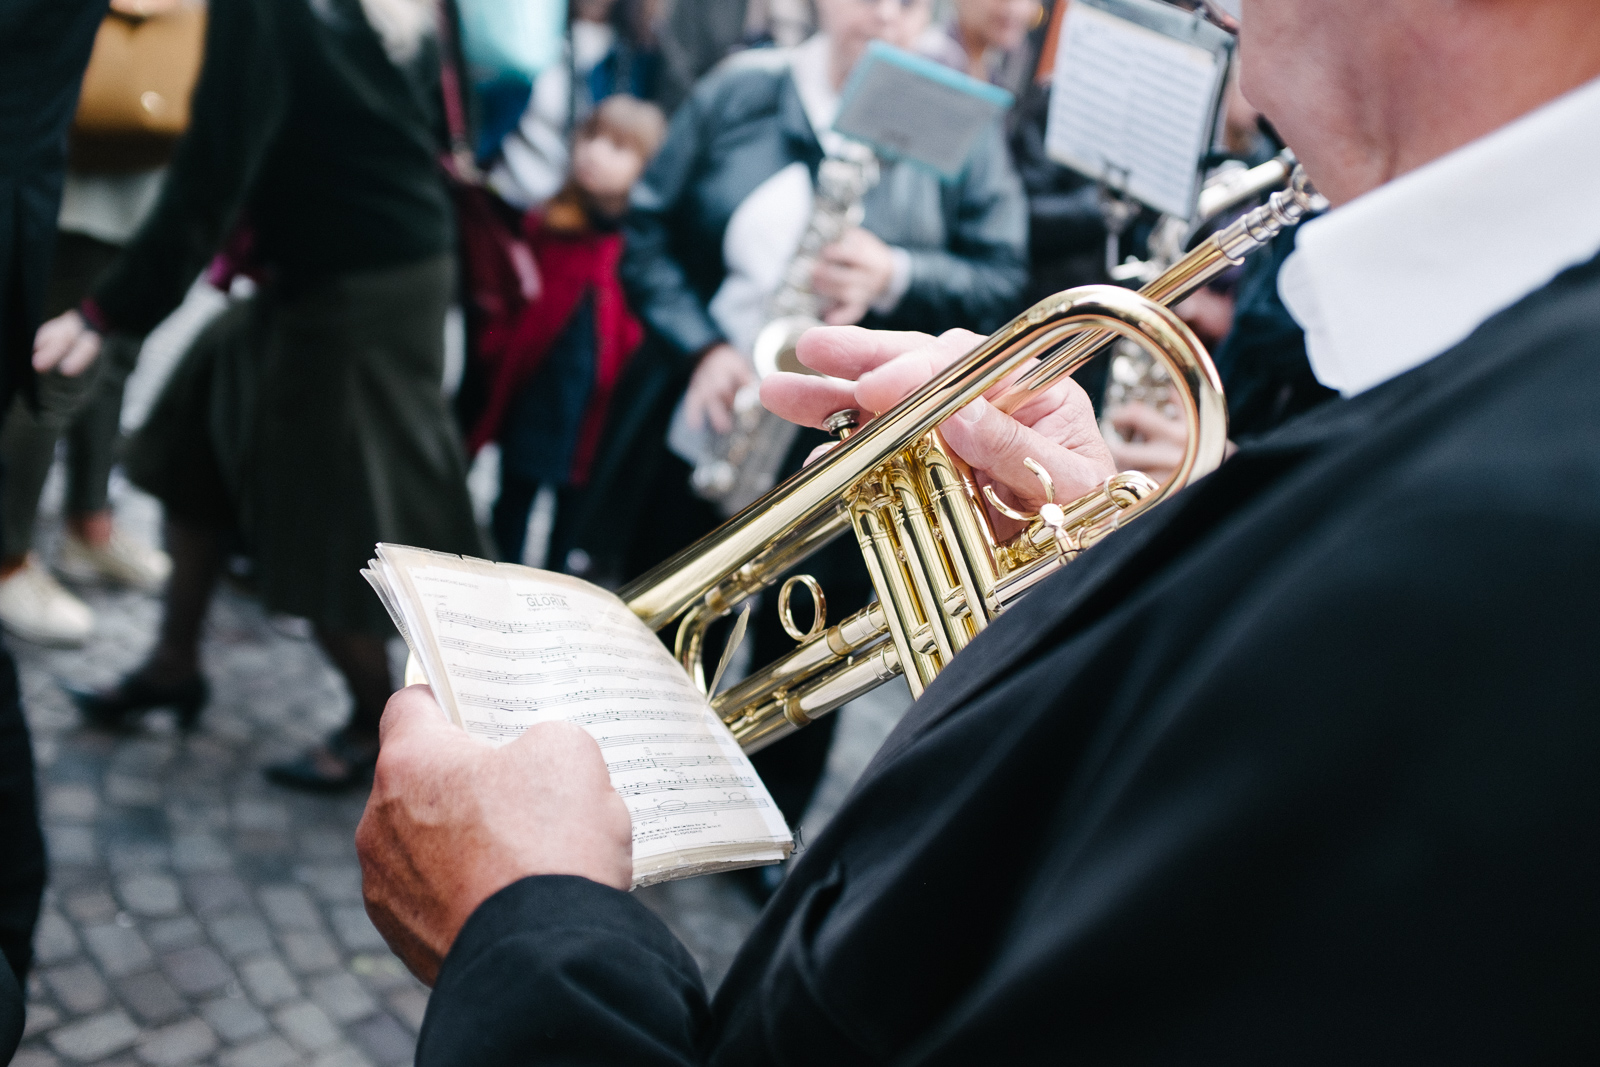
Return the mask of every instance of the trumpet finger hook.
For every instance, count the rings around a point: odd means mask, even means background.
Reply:
[[[1039,517],[1039,512],[1028,515],[1022,514],[1001,501],[991,485],[985,485],[982,491],[988,502],[1000,513],[1016,521],[1027,522]],[[1054,487],[1052,478],[1046,469],[1029,456],[1023,460],[1024,464],[1039,480],[1043,489],[1045,504],[1054,505]]]

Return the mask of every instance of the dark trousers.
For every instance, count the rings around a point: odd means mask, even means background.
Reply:
[[[67,515],[93,514],[108,507],[107,486],[120,442],[120,420],[125,383],[135,365],[141,345],[139,339],[113,334],[105,339],[100,357],[83,374],[69,378],[54,372],[39,376],[37,408],[20,398],[13,401],[0,436],[0,453],[7,475],[0,499],[0,546],[6,555],[23,555],[31,549],[40,496],[60,439],[67,441]],[[117,247],[80,234],[61,232],[58,237],[44,311],[47,319],[77,305],[93,283],[121,254]]]
[[[529,521],[534,504],[542,483],[518,475],[502,460],[499,492],[491,514],[491,529],[501,560],[514,563],[523,563]],[[560,572],[567,569],[567,556],[571,545],[568,533],[573,502],[579,490],[561,486],[556,488],[556,504],[544,565],[546,569]]]

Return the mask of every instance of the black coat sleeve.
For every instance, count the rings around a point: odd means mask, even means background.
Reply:
[[[992,332],[1018,311],[1027,276],[1027,202],[997,125],[977,144],[971,161],[958,182],[944,190],[948,231],[944,249],[909,249],[912,267],[909,289],[890,314],[863,325],[937,332],[956,327]]]
[[[424,1020],[415,1062],[420,1067],[496,1067],[500,1065],[683,1065],[701,1062],[708,1015],[704,990],[696,962],[656,916],[630,895],[575,876],[540,876],[514,883],[482,904],[464,926],[442,968]]]
[[[107,325],[128,333],[146,333],[180,304],[188,288],[230,232],[285,113],[287,101],[286,54],[272,4],[254,0],[215,0],[209,5],[205,61],[192,99],[190,128],[180,142],[156,206],[115,267],[96,286],[91,296]]]
[[[631,304],[646,324],[686,357],[697,353],[724,339],[672,250],[671,228],[674,215],[684,210],[683,202],[701,166],[708,125],[714,110],[704,89],[694,93],[674,115],[664,145],[633,192],[624,230],[626,242],[619,273]]]

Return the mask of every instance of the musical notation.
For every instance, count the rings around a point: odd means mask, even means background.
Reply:
[[[710,799],[702,801],[663,801],[650,807],[632,810],[630,814],[633,823],[647,822],[654,819],[717,811],[761,809],[769,806],[764,799],[753,798],[746,794],[733,792],[720,799]]]
[[[595,656],[607,656],[623,659],[633,658],[629,652],[610,646],[587,647],[576,649],[563,645],[546,648],[509,648],[452,637],[440,637],[438,643],[441,648],[512,660],[568,661],[577,653]]]
[[[536,711],[599,700],[637,700],[681,705],[698,708],[700,702],[686,694],[639,688],[614,689],[586,688],[567,693],[538,697],[507,697],[478,693],[460,693],[457,698],[459,704],[493,708],[510,712],[521,711]],[[610,712],[621,717],[594,721],[616,721],[659,718],[664,721],[702,721],[703,715],[641,711]],[[582,716],[566,716],[572,721],[580,721]]]
[[[492,741],[500,740],[505,741],[514,740],[528,729],[527,724],[504,724],[485,720],[463,719],[464,727],[468,733]]]
[[[452,677],[507,685],[558,684],[588,679],[614,677],[637,681],[657,681],[679,684],[685,681],[682,675],[630,665],[599,665],[567,667],[538,672],[513,672],[461,666],[453,667],[450,672]]]
[[[753,779],[734,776],[710,776],[706,777],[660,780],[617,786],[617,792],[624,797],[640,796],[654,793],[706,789],[752,789],[756,784]]]
[[[520,621],[496,619],[464,612],[438,609],[435,616],[437,622],[454,624],[476,629],[508,634],[529,634],[581,632],[598,634],[632,642],[635,638],[634,634],[618,626],[570,618],[550,620]]]
[[[586,726],[633,721],[690,722],[698,721],[698,715],[667,713],[653,715],[597,712],[584,716],[562,716],[560,720]],[[468,731],[492,740],[512,740],[524,733],[531,724],[524,722],[503,723],[482,719],[466,719],[465,724]],[[701,742],[715,740],[709,735],[657,735],[628,735],[624,738],[596,738],[601,748],[622,744],[645,743]],[[693,757],[681,757],[686,761],[683,765],[692,765]],[[650,739],[645,741],[632,740],[640,737]],[[665,768],[665,763],[656,765]],[[639,761],[646,764],[650,761]]]
[[[702,744],[719,745],[719,739],[708,730],[701,733],[650,733],[615,735],[597,737],[597,743],[602,749],[632,745],[659,744]]]
[[[607,767],[612,775],[624,773],[651,770],[679,770],[692,767],[733,766],[733,760],[723,755],[688,755],[686,756],[656,756],[608,762]]]
[[[444,676],[435,680],[447,712],[473,736],[494,746],[512,742],[538,721],[564,721],[583,727],[602,749],[612,781],[633,815],[635,880],[647,884],[678,870],[731,861],[752,862],[787,852],[788,834],[759,778],[690,678],[659,640],[614,596],[571,580],[466,560],[442,565],[434,555],[388,545],[384,566],[409,573],[417,602],[415,642],[430,643]]]

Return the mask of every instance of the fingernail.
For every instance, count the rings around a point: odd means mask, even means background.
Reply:
[[[967,425],[972,425],[978,422],[983,416],[986,402],[980,398],[957,411],[954,417]]]

